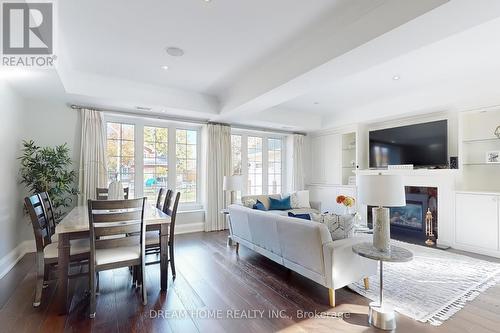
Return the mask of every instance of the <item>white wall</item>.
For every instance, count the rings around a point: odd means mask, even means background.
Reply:
[[[19,163],[17,159],[19,155],[20,140],[24,118],[23,113],[23,103],[21,98],[10,88],[6,82],[0,81],[0,113],[1,117],[0,126],[0,141],[2,145],[0,163],[0,224],[2,232],[0,234],[0,259],[10,255],[17,257],[16,248],[22,241],[28,239],[32,232],[31,225],[22,220],[23,210],[23,205],[20,199],[20,194],[18,180]],[[0,267],[0,272],[3,268],[4,267]]]

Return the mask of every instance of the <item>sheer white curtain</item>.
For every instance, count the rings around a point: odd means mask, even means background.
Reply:
[[[95,199],[96,195],[96,187],[107,187],[106,153],[105,149],[106,143],[105,125],[102,113],[98,111],[86,109],[79,109],[82,124],[81,135],[80,169],[79,172],[79,188],[80,192],[79,199],[79,204],[85,204],[88,199]]]
[[[303,190],[304,188],[304,179],[303,160],[304,136],[299,134],[293,134],[293,163],[292,184],[292,188],[294,191]]]
[[[206,156],[207,168],[207,173],[206,177],[207,183],[206,200],[207,204],[206,211],[205,232],[223,230],[228,228],[225,217],[219,211],[224,208],[223,177],[230,175],[231,153],[231,135],[230,126],[219,124],[208,124],[207,127],[208,132]]]

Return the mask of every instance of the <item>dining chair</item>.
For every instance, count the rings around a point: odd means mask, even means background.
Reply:
[[[95,318],[96,304],[96,277],[100,271],[124,267],[134,267],[138,271],[142,292],[143,305],[147,304],[147,295],[145,273],[145,235],[144,210],[146,197],[137,199],[125,200],[88,200],[88,209],[90,236],[89,282],[90,286],[90,318]]]
[[[146,234],[146,255],[155,254],[160,255],[160,241],[159,239],[160,235],[159,231],[147,231]],[[165,214],[171,204],[171,199],[173,194],[172,190],[168,189],[166,193],[164,201],[161,209]],[[151,262],[147,264],[152,264]],[[159,209],[157,205],[158,210]],[[155,263],[157,262],[152,262]]]
[[[107,188],[96,188],[96,199],[99,200],[108,200],[108,195],[109,189]],[[127,200],[129,199],[129,187],[125,187],[124,190],[124,199]]]
[[[34,307],[38,307],[41,303],[42,290],[49,278],[50,267],[56,265],[58,261],[58,251],[57,242],[52,241],[52,237],[55,232],[55,224],[52,228],[46,209],[45,210],[43,200],[41,194],[35,194],[24,199],[25,206],[29,214],[31,221],[35,238],[36,252],[36,275],[35,294],[33,304]],[[77,239],[70,241],[70,262],[81,264],[89,258],[89,244],[88,239]],[[74,274],[67,277],[70,278],[81,276],[81,274]],[[47,194],[46,200],[51,201]]]
[[[170,216],[170,223],[168,239],[169,256],[168,260],[170,264],[172,272],[173,279],[177,278],[176,277],[174,250],[175,225],[177,212],[181,193],[177,192],[172,208],[171,205],[171,199],[174,192],[168,189],[163,209],[163,212],[169,216]],[[159,253],[160,240],[158,232],[148,232],[146,236],[146,247],[150,250],[154,250],[153,252],[147,254]],[[146,262],[146,265],[158,264],[161,261],[157,260],[150,262]]]

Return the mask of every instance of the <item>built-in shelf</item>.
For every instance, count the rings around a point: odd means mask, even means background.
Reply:
[[[344,148],[341,150],[346,151],[354,151],[357,149],[354,147],[350,148]]]
[[[498,141],[496,142],[500,143],[500,139],[498,138],[488,138],[484,139],[473,139],[463,140],[464,143],[476,143],[489,142],[493,142]]]
[[[468,166],[479,166],[483,165],[492,166],[500,166],[500,163],[486,163],[482,162],[484,163],[463,163],[463,165]]]

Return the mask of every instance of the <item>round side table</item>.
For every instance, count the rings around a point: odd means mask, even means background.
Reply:
[[[380,261],[380,277],[379,300],[378,302],[371,302],[369,306],[369,323],[375,327],[385,330],[392,330],[396,328],[395,313],[393,308],[389,306],[385,306],[383,303],[383,262],[407,262],[413,260],[413,254],[408,250],[401,247],[391,245],[391,249],[390,252],[384,252],[377,250],[370,242],[364,242],[352,246],[353,252],[361,256],[370,259]]]

